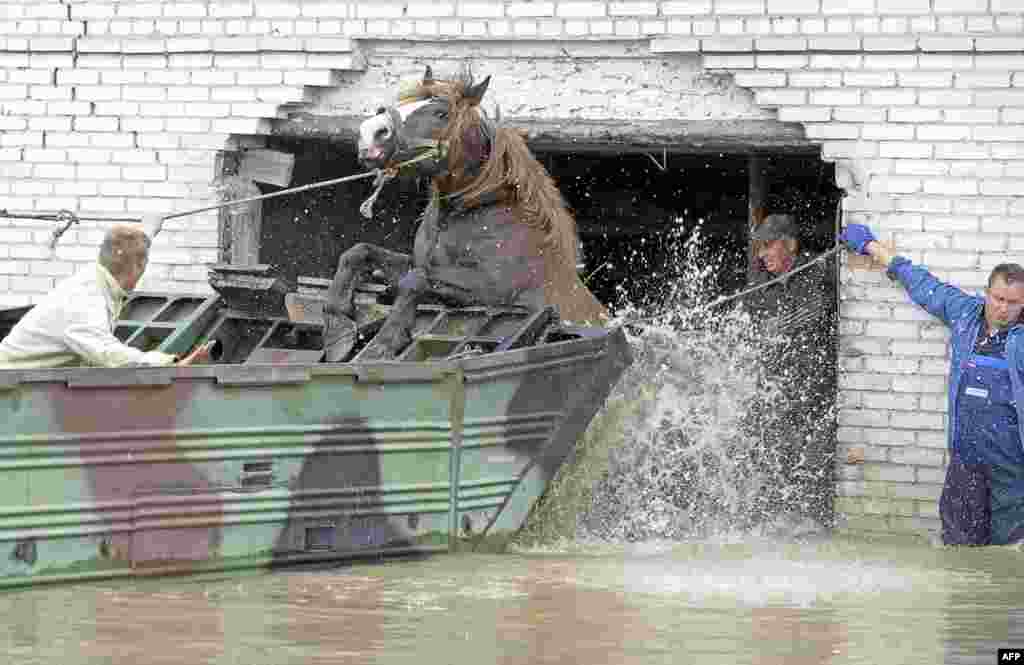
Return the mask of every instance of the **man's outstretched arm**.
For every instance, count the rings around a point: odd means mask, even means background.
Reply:
[[[923,267],[914,265],[910,260],[878,242],[868,227],[860,224],[851,224],[844,229],[840,237],[850,250],[861,255],[869,256],[882,265],[886,266],[888,275],[901,283],[907,292],[911,300],[942,321],[948,326],[963,316],[972,312],[977,308],[978,300],[960,289],[938,279]]]

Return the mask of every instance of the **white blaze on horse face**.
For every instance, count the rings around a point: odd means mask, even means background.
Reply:
[[[381,159],[384,154],[382,144],[391,139],[394,131],[391,125],[390,118],[387,113],[381,113],[368,119],[361,123],[359,133],[359,151],[368,159],[374,160]]]
[[[360,125],[359,148],[366,158],[372,160],[378,160],[384,157],[385,150],[383,146],[394,137],[395,129],[392,125],[391,116],[388,112],[382,112],[366,120]],[[431,99],[406,102],[395,107],[403,123],[418,109],[430,103]]]

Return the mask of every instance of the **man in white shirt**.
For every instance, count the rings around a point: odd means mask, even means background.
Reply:
[[[101,245],[97,262],[58,284],[56,288],[22,317],[0,344],[0,369],[31,369],[84,365],[102,367],[190,365],[209,358],[209,346],[200,346],[183,359],[159,351],[144,352],[123,343],[113,335],[114,326],[129,295],[141,278],[146,268],[151,240],[141,226],[118,224],[107,231]]]

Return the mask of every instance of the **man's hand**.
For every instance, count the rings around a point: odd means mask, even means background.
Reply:
[[[850,224],[845,227],[840,235],[840,240],[845,243],[850,250],[858,254],[868,256],[870,253],[867,248],[868,244],[876,240],[875,236],[866,225],[858,224]]]
[[[211,352],[216,340],[210,340],[202,345],[198,346],[188,355],[176,363],[177,366],[189,366],[197,362],[205,362],[209,360],[211,356]]]

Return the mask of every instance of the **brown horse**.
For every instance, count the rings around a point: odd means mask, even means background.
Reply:
[[[387,319],[361,358],[392,358],[409,343],[417,304],[432,299],[456,306],[523,306],[535,310],[553,304],[562,320],[578,324],[600,325],[608,320],[608,312],[580,280],[576,271],[577,239],[575,223],[551,177],[530,152],[520,131],[495,125],[481,111],[479,104],[490,82],[490,76],[476,85],[468,73],[455,80],[434,80],[429,66],[422,81],[404,92],[395,106],[384,108],[360,125],[359,156],[368,166],[385,167],[434,149],[434,157],[416,163],[417,174],[432,177],[431,198],[418,227],[411,256],[361,242],[341,255],[325,308],[325,340],[329,360],[340,360],[351,347],[355,332],[353,296],[358,283],[376,271],[397,287],[396,301]]]

